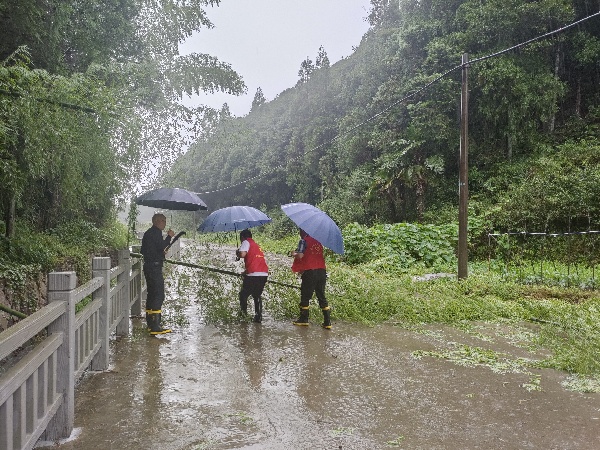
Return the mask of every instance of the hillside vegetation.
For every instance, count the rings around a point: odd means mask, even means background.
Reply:
[[[456,220],[460,128],[461,56],[469,54],[468,84],[470,96],[469,121],[469,161],[470,217],[473,231],[519,229],[556,230],[590,229],[600,222],[599,202],[600,114],[600,16],[596,16],[545,38],[534,39],[598,12],[598,2],[581,0],[501,1],[447,0],[373,0],[369,20],[371,26],[353,55],[330,66],[323,63],[323,48],[312,67],[302,62],[299,83],[270,101],[258,98],[248,116],[225,118],[199,138],[188,152],[177,161],[168,181],[202,193],[213,209],[234,204],[247,204],[270,209],[295,200],[319,205],[342,226],[355,222],[365,225],[402,222],[443,223]],[[530,44],[496,55],[491,55],[532,40]]]

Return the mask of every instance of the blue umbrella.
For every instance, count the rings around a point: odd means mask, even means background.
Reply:
[[[210,214],[198,228],[198,231],[203,232],[237,231],[266,224],[273,220],[258,209],[248,206],[231,206],[216,210]]]
[[[327,214],[316,207],[306,203],[289,203],[280,207],[286,215],[300,228],[323,245],[331,249],[336,253],[340,254],[344,254],[344,247],[342,235],[340,229],[335,223]]]

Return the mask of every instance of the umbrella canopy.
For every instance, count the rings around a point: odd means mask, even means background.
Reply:
[[[231,206],[216,210],[210,214],[198,228],[198,231],[205,232],[236,231],[258,226],[271,222],[273,220],[258,209],[248,206]]]
[[[344,246],[341,231],[332,219],[325,213],[316,207],[306,203],[291,203],[280,206],[283,211],[296,225],[322,244],[322,245],[331,249],[336,253],[340,254],[344,254]]]
[[[181,188],[161,188],[149,191],[139,196],[135,200],[135,204],[162,209],[191,211],[204,210],[208,209],[207,205],[194,193]]]

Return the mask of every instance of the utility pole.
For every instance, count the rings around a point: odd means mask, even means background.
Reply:
[[[468,230],[468,53],[462,55],[462,81],[461,104],[461,126],[460,149],[459,180],[459,219],[458,242],[458,280],[468,278],[468,248],[467,244]]]

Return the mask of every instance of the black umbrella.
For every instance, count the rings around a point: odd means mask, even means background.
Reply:
[[[139,196],[135,200],[135,204],[161,209],[190,211],[207,210],[207,206],[195,193],[179,188],[161,188],[149,191]]]

